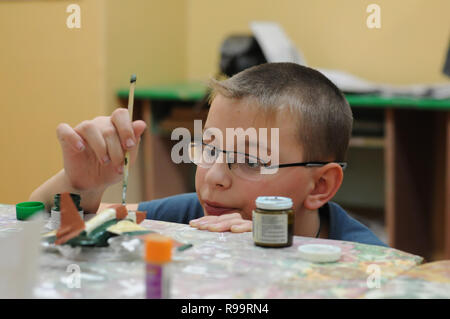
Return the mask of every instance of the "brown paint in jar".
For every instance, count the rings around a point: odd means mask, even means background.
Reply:
[[[292,245],[293,239],[293,231],[295,215],[294,213],[292,200],[290,198],[278,196],[261,196],[256,199],[256,209],[252,211],[253,229],[253,238],[255,245],[265,247],[287,247]]]

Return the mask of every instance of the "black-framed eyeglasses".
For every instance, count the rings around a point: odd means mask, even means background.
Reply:
[[[226,163],[229,169],[238,176],[250,180],[258,180],[264,175],[272,174],[276,173],[279,168],[294,167],[306,167],[310,168],[315,167],[320,167],[332,163],[336,163],[344,169],[348,166],[346,162],[334,162],[312,161],[306,162],[288,163],[276,165],[271,165],[255,156],[241,152],[223,150],[202,141],[195,141],[190,143],[189,152],[189,157],[192,162],[197,165],[204,168],[211,168],[218,159],[220,154],[226,154]]]
[[[302,162],[292,163],[282,164],[271,166],[266,167],[269,168],[278,168],[293,167],[297,166],[312,167],[319,167],[324,166],[331,163],[335,163],[339,165],[344,170],[345,170],[348,164],[345,162],[337,162],[333,161],[327,162],[322,162],[318,161],[316,162],[313,161],[309,162]]]

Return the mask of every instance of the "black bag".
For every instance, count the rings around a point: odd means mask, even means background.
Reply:
[[[450,43],[449,41],[449,45],[445,62],[444,64],[443,73],[450,77]]]
[[[230,77],[239,72],[250,67],[264,63],[268,62],[267,61],[255,37],[251,35],[231,35],[225,39],[221,47],[220,71],[224,74]]]

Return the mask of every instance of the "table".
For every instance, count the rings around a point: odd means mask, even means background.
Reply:
[[[375,144],[384,146],[385,178],[385,222],[390,246],[423,256],[428,260],[450,259],[450,100],[441,100],[425,98],[389,97],[374,95],[346,94],[346,96],[352,109],[363,109],[382,110],[384,114],[384,136],[380,141],[376,139]],[[166,134],[176,127],[192,128],[194,119],[206,120],[207,111],[199,108],[206,101],[202,100],[207,92],[206,86],[200,82],[183,82],[137,89],[135,94],[137,117],[146,121],[149,128],[144,134],[143,142],[144,164],[144,199],[149,200],[175,194],[195,191],[186,184],[193,185],[186,170],[186,164],[175,165],[170,158],[170,141]],[[128,89],[118,90],[118,97],[123,100],[122,104],[126,105]],[[172,119],[164,117],[174,109]]]
[[[145,227],[184,243],[192,243],[193,247],[182,252],[175,253],[172,265],[172,298],[382,298],[389,295],[391,286],[395,286],[396,297],[422,297],[424,293],[415,295],[413,288],[418,286],[419,275],[415,274],[416,281],[408,281],[407,274],[414,276],[414,270],[431,264],[416,267],[423,261],[422,257],[403,252],[395,249],[349,242],[300,237],[296,236],[292,247],[280,249],[271,249],[254,246],[250,233],[235,234],[231,233],[215,233],[198,230],[187,225],[150,220],[146,220],[141,224]],[[37,284],[33,292],[35,297],[44,298],[144,298],[144,264],[140,255],[114,255],[110,246],[106,248],[88,248],[76,257],[45,250],[39,258],[39,272]],[[339,262],[322,264],[309,262],[299,259],[297,252],[298,246],[307,243],[326,243],[341,247],[343,254]],[[427,277],[421,281],[421,291],[426,291],[426,297],[450,298],[450,270],[445,266],[446,272],[440,271],[433,276],[433,271],[426,270]],[[2,235],[14,228],[20,229],[24,222],[16,221],[14,205],[0,205],[0,234]],[[80,288],[72,288],[68,285],[71,273],[67,272],[68,266],[76,264],[81,271]],[[380,288],[367,283],[373,271],[369,267],[378,267]]]

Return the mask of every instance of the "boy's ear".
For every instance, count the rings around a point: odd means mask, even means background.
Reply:
[[[330,163],[322,167],[317,168],[313,175],[315,183],[314,188],[307,196],[304,202],[305,208],[309,210],[315,210],[319,208],[325,204],[332,199],[339,189],[342,183],[343,179],[343,171],[340,165],[336,163]]]

